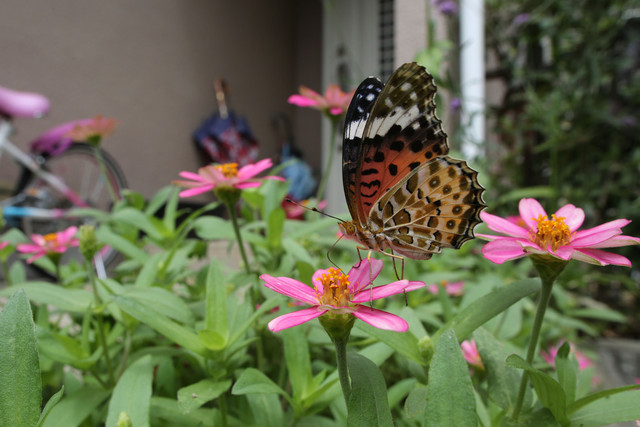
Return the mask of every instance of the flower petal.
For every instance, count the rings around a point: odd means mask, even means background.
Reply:
[[[406,332],[409,327],[408,323],[403,319],[393,314],[380,310],[371,308],[361,304],[352,314],[357,318],[379,329],[390,330],[398,332]]]
[[[179,197],[192,197],[212,190],[215,186],[211,184],[212,185],[205,185],[198,187],[185,190],[184,190],[179,193]]]
[[[555,214],[559,219],[561,217],[565,218],[564,222],[569,228],[571,232],[575,231],[580,228],[584,221],[585,217],[584,210],[580,208],[578,208],[571,204],[567,204],[559,209]]]
[[[296,326],[318,317],[327,312],[327,310],[315,306],[313,307],[307,308],[280,316],[272,320],[268,324],[268,328],[273,332],[277,332],[291,327]]]
[[[237,175],[238,179],[242,181],[251,178],[268,169],[272,167],[272,162],[270,158],[266,158],[261,160],[254,164],[249,164],[244,166],[239,169]]]
[[[289,97],[287,101],[288,103],[296,105],[302,107],[314,107],[319,103],[315,100],[313,100],[297,94],[294,94]]]
[[[572,258],[581,261],[603,266],[611,264],[629,267],[632,265],[629,259],[620,255],[596,249],[578,248],[573,254]]]
[[[592,228],[587,229],[576,232],[576,239],[592,234],[606,230],[615,229],[619,230],[630,223],[632,221],[625,219],[617,219],[597,226]]]
[[[618,229],[607,229],[601,231],[581,236],[576,238],[570,242],[570,246],[577,248],[580,247],[590,247],[594,245],[602,243],[619,235],[622,232]]]
[[[204,182],[205,181],[203,177],[198,174],[192,172],[186,171],[181,171],[183,172],[179,172],[179,176],[192,180],[200,182]]]
[[[373,258],[368,258],[362,260],[350,269],[349,273],[348,273],[351,291],[353,295],[357,294],[362,289],[373,283],[373,282],[380,273],[383,267],[383,261]]]
[[[385,285],[362,289],[359,293],[354,296],[350,302],[355,303],[366,303],[364,302],[380,299],[389,296],[418,289],[426,286],[426,284],[422,282],[416,281],[411,282],[405,279]]]
[[[517,225],[510,221],[483,211],[480,214],[482,220],[487,224],[488,228],[493,231],[505,234],[511,236],[515,237],[528,238],[531,232]]]
[[[318,305],[318,300],[315,290],[301,282],[291,278],[285,277],[275,277],[265,274],[264,274],[259,277],[265,282],[265,286],[279,293],[300,301],[313,305]]]
[[[521,244],[516,240],[501,239],[501,240],[492,241],[484,245],[482,249],[482,253],[484,257],[497,264],[501,264],[507,261],[519,258],[525,256],[526,253]]]
[[[536,220],[542,215],[543,217],[548,218],[548,216],[545,210],[537,200],[530,198],[524,198],[520,200],[519,209],[520,215],[522,219],[533,232],[537,231],[537,224]]]
[[[633,237],[629,236],[620,235],[595,245],[591,245],[590,248],[605,248],[627,246],[640,244],[640,238]]]

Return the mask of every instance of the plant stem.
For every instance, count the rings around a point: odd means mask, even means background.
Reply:
[[[108,345],[104,331],[104,324],[101,312],[96,312],[96,318],[98,325],[98,336],[103,349],[103,353],[108,374],[109,382],[112,386],[115,384],[115,380],[111,361],[109,353]],[[90,261],[85,260],[85,264],[94,296],[94,302],[96,309],[100,306],[101,302],[97,289],[95,275]]]
[[[221,420],[221,424],[223,427],[227,427],[227,412],[226,395],[227,394],[223,393],[219,396],[218,400],[220,408]]]
[[[332,337],[335,346],[338,372],[340,383],[345,401],[345,404],[348,404],[348,400],[351,392],[350,378],[349,376],[347,360],[347,348],[348,336],[344,337]]]
[[[333,160],[335,148],[336,135],[338,120],[333,118],[335,116],[332,116],[330,122],[331,120],[331,134],[329,151],[327,161],[321,180],[320,184],[318,188],[317,195],[318,201],[322,201],[325,189]]]
[[[238,223],[237,219],[237,215],[235,209],[235,204],[232,204],[225,201],[225,204],[229,213],[230,219],[231,219],[236,238],[239,248],[244,264],[246,273],[250,275],[251,271],[248,261]]]
[[[11,281],[9,274],[9,270],[7,262],[4,262],[0,261],[0,264],[2,264],[2,268],[3,276],[5,282],[7,286],[10,286],[12,284]]]
[[[544,317],[550,298],[555,277],[551,279],[543,277],[542,280],[542,285],[533,325],[531,332],[526,359],[527,363],[531,364],[534,358]],[[522,377],[516,403],[514,409],[512,419],[517,420],[521,411],[528,381],[528,375],[526,371],[524,371]]]

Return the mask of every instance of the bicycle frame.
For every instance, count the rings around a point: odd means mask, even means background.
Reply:
[[[59,177],[43,169],[35,158],[26,153],[9,141],[9,137],[13,128],[10,121],[4,119],[0,121],[0,158],[5,151],[16,161],[25,168],[43,180],[54,189],[59,192],[72,202],[77,207],[88,207],[87,203],[67,186]],[[67,211],[63,209],[50,209],[27,207],[13,206],[16,202],[20,202],[24,198],[24,194],[19,193],[10,198],[0,202],[0,206],[4,217],[8,218],[23,217],[29,217],[47,219],[57,219],[65,216]]]

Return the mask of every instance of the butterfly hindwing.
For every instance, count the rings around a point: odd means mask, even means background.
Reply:
[[[353,219],[365,220],[365,215],[356,202],[358,198],[356,187],[357,176],[360,170],[361,159],[361,155],[363,147],[362,141],[362,137],[371,109],[382,90],[384,86],[380,80],[373,77],[369,77],[362,82],[356,90],[347,111],[344,130],[342,166],[343,170],[343,185],[348,207]]]
[[[391,241],[390,247],[399,254],[420,259],[428,259],[432,253],[438,253],[443,248],[458,248],[465,242],[473,238],[473,229],[481,220],[479,214],[485,206],[481,197],[484,190],[477,181],[477,172],[467,166],[466,162],[442,156],[424,164],[399,182],[378,201],[370,212],[370,227],[372,232],[385,234]]]

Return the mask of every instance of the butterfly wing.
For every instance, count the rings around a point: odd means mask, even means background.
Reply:
[[[353,220],[365,224],[366,216],[361,203],[358,203],[360,192],[356,184],[359,176],[363,147],[362,138],[366,123],[375,101],[383,89],[383,84],[378,78],[370,77],[362,82],[356,90],[348,108],[345,119],[342,160],[343,184],[346,201]]]
[[[421,66],[415,63],[408,63],[398,68],[390,78],[370,109],[362,134],[354,180],[356,211],[363,214],[365,222],[374,203],[401,180],[423,164],[448,153],[447,134],[442,130],[441,122],[435,115],[435,100],[436,88],[432,76]]]
[[[483,187],[477,182],[477,172],[470,168],[464,161],[442,156],[421,165],[401,180],[374,204],[369,217],[372,232],[385,234],[390,246],[396,253],[415,259],[429,259],[433,253],[438,253],[444,248],[458,248],[465,242],[474,237],[473,228],[481,222],[480,213],[486,206],[482,199]]]

